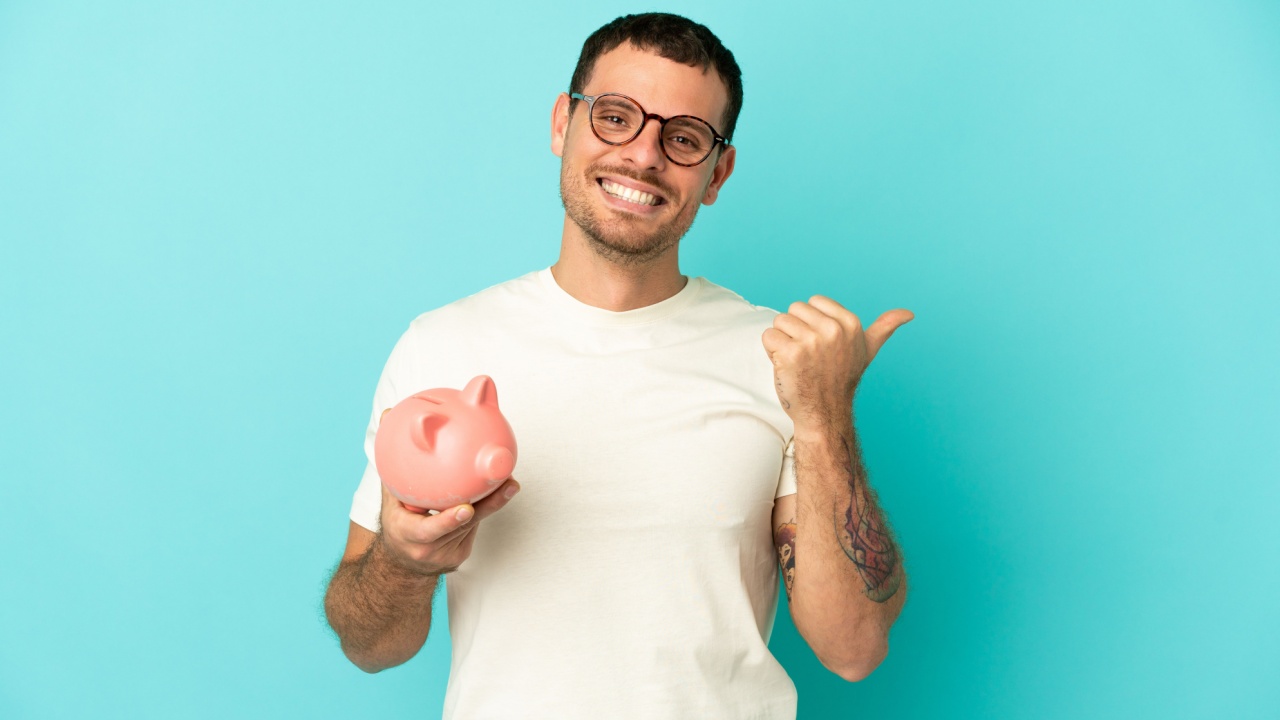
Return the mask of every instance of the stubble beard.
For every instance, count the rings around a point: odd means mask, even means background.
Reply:
[[[689,211],[683,210],[676,216],[646,235],[639,226],[642,220],[606,210],[611,217],[601,217],[592,201],[591,194],[599,189],[589,178],[593,173],[575,174],[562,157],[560,196],[567,215],[581,230],[595,253],[609,262],[623,266],[636,266],[650,264],[674,248],[691,227],[695,218],[698,203],[691,204]]]

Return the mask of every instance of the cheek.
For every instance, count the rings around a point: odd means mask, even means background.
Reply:
[[[689,198],[688,205],[691,210],[696,211],[699,205],[708,204],[714,200],[714,190],[709,188],[706,184],[701,182],[687,189],[685,196]]]

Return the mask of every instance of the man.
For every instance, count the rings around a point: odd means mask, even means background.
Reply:
[[[796,688],[766,647],[776,608],[780,564],[795,625],[825,666],[851,682],[868,675],[886,655],[889,628],[901,609],[906,592],[901,558],[861,466],[851,415],[854,387],[877,350],[910,313],[892,310],[863,331],[855,315],[821,295],[778,315],[703,279],[681,276],[676,252],[700,205],[712,205],[733,172],[736,150],[729,142],[741,104],[741,77],[732,55],[705,27],[668,14],[619,17],[587,39],[568,93],[558,96],[551,115],[551,148],[562,159],[561,194],[566,212],[557,264],[419,316],[393,349],[379,383],[365,443],[369,458],[381,413],[409,395],[431,387],[461,387],[477,374],[492,376],[520,447],[516,474],[485,499],[432,515],[412,513],[383,489],[371,459],[354,500],[347,549],[326,596],[326,611],[349,659],[369,673],[400,664],[420,650],[430,628],[432,594],[446,572],[453,659],[443,715],[462,718],[793,718]]]

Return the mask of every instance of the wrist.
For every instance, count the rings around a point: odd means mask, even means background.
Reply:
[[[366,560],[378,568],[381,574],[399,582],[419,585],[435,581],[441,573],[426,570],[411,559],[400,554],[387,542],[384,534],[379,531],[369,549]]]
[[[793,436],[796,443],[805,444],[839,445],[841,437],[853,433],[853,420],[851,414],[822,419],[806,419],[795,422],[793,426]]]

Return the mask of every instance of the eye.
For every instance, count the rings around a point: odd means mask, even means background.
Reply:
[[[695,150],[699,148],[700,144],[697,138],[691,136],[680,134],[670,136],[669,141],[682,146],[686,148]]]

